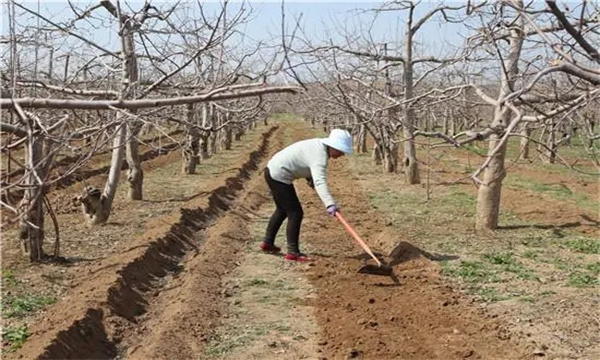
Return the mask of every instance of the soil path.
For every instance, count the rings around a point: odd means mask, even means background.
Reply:
[[[427,259],[419,249],[403,241],[401,236],[387,229],[381,215],[369,208],[369,201],[349,172],[345,160],[331,161],[329,176],[332,192],[341,204],[342,211],[349,223],[366,239],[380,239],[384,246],[374,249],[393,256],[389,258],[400,281],[399,285],[387,277],[356,274],[363,262],[360,258],[361,251],[339,223],[325,215],[320,201],[314,192],[305,186],[297,186],[305,207],[305,219],[302,237],[318,260],[307,276],[316,290],[316,297],[307,301],[314,307],[321,333],[322,349],[326,358],[405,359],[498,358],[521,358],[529,353],[525,346],[520,346],[500,324],[477,312],[468,300],[444,284],[440,278],[438,265]],[[385,230],[386,237],[381,240],[381,233]]]
[[[329,176],[332,190],[349,222],[367,239],[379,238],[383,245],[375,250],[389,255],[399,284],[390,278],[357,274],[356,270],[362,265],[361,252],[340,224],[325,215],[322,204],[314,192],[299,181],[297,187],[305,212],[301,247],[316,259],[310,265],[286,264],[278,257],[258,253],[256,249],[268,215],[273,208],[261,172],[271,154],[293,141],[311,137],[313,132],[302,124],[287,124],[267,133],[236,174],[206,196],[195,199],[182,207],[179,217],[172,216],[159,237],[103,262],[83,280],[67,303],[57,304],[44,323],[34,329],[35,336],[15,355],[22,358],[102,358],[153,359],[225,358],[288,359],[307,358],[340,359],[350,358],[385,359],[525,358],[532,352],[515,338],[497,321],[476,310],[469,300],[443,283],[437,265],[425,257],[422,252],[385,227],[382,216],[368,207],[368,200],[350,175],[344,159],[331,162]],[[254,329],[262,329],[242,343],[240,335]],[[236,343],[227,350],[214,344]],[[382,241],[380,235],[385,229],[386,237]]]

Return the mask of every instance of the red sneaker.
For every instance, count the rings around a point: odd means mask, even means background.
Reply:
[[[288,253],[284,256],[284,260],[289,261],[305,262],[309,262],[313,261],[312,259],[307,257],[306,255],[301,253],[297,254],[294,254]]]
[[[263,242],[260,245],[261,250],[268,253],[278,253],[282,250],[280,248],[274,245],[271,245],[267,243]]]

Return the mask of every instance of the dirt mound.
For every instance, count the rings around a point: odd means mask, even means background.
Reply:
[[[64,303],[59,303],[49,310],[49,317],[31,329],[33,335],[16,355],[22,358],[99,358],[114,357],[118,354],[120,345],[139,324],[140,318],[171,277],[176,276],[182,269],[181,263],[192,250],[196,252],[203,251],[203,231],[225,212],[229,210],[266,153],[270,139],[278,127],[273,127],[263,135],[256,150],[250,153],[246,162],[242,163],[236,175],[226,179],[225,184],[212,191],[209,196],[195,199],[182,209],[179,220],[170,215],[171,221],[166,220],[162,236],[155,240],[142,237],[130,251],[101,262]]]

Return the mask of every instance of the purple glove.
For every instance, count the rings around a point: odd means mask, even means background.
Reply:
[[[339,211],[339,210],[336,205],[329,205],[326,210],[329,215],[333,217],[334,215],[335,217],[335,213]]]

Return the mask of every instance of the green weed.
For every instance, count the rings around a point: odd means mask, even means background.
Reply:
[[[522,177],[516,176],[511,176],[506,179],[506,185],[514,188],[523,189],[535,192],[550,193],[555,195],[564,197],[568,197],[573,195],[572,191],[567,187],[561,184],[548,184],[537,182],[531,179],[526,179]]]
[[[8,343],[11,351],[18,349],[22,346],[30,335],[28,329],[27,325],[18,326],[10,327],[6,328],[2,333],[2,343]]]
[[[498,282],[500,280],[494,271],[483,262],[464,260],[456,267],[444,267],[443,274],[456,277],[460,277],[471,283],[494,282]]]
[[[565,260],[557,258],[554,259],[549,262],[551,263],[558,269],[564,271],[568,270],[571,268],[571,264]]]
[[[546,234],[538,232],[534,232],[532,233],[528,233],[523,236],[522,244],[531,247],[543,247],[548,245],[549,239],[554,238],[556,234]]]
[[[474,209],[476,204],[476,197],[472,194],[461,191],[455,191],[451,193],[445,198],[449,201],[449,203],[457,207],[465,209]]]
[[[484,258],[493,264],[502,265],[513,264],[516,262],[514,258],[512,253],[487,253],[489,254],[484,254]]]
[[[21,283],[16,277],[16,275],[14,271],[9,269],[7,270],[3,270],[2,273],[2,284],[4,288],[14,288],[20,285]]]
[[[586,269],[590,271],[593,275],[597,276],[600,275],[600,262],[593,262],[595,263],[590,263],[585,266]]]
[[[590,254],[600,254],[600,240],[584,237],[578,237],[574,239],[567,242],[566,245],[571,250],[583,253]]]
[[[522,279],[529,280],[535,279],[536,277],[532,270],[527,268],[516,260],[513,254],[509,252],[504,253],[492,253],[484,254],[483,258],[495,265],[499,265],[503,271],[514,273],[517,277]]]
[[[39,295],[25,295],[21,296],[7,297],[2,299],[3,317],[10,318],[17,317],[21,317],[27,314],[27,313],[35,311],[44,307],[56,303],[56,298]]]
[[[576,271],[569,274],[568,281],[568,286],[579,287],[590,287],[595,286],[600,284],[600,282],[597,276],[590,275],[590,274],[579,271]]]
[[[290,325],[286,324],[278,324],[274,326],[274,330],[281,332],[289,333],[292,329],[292,328]]]

